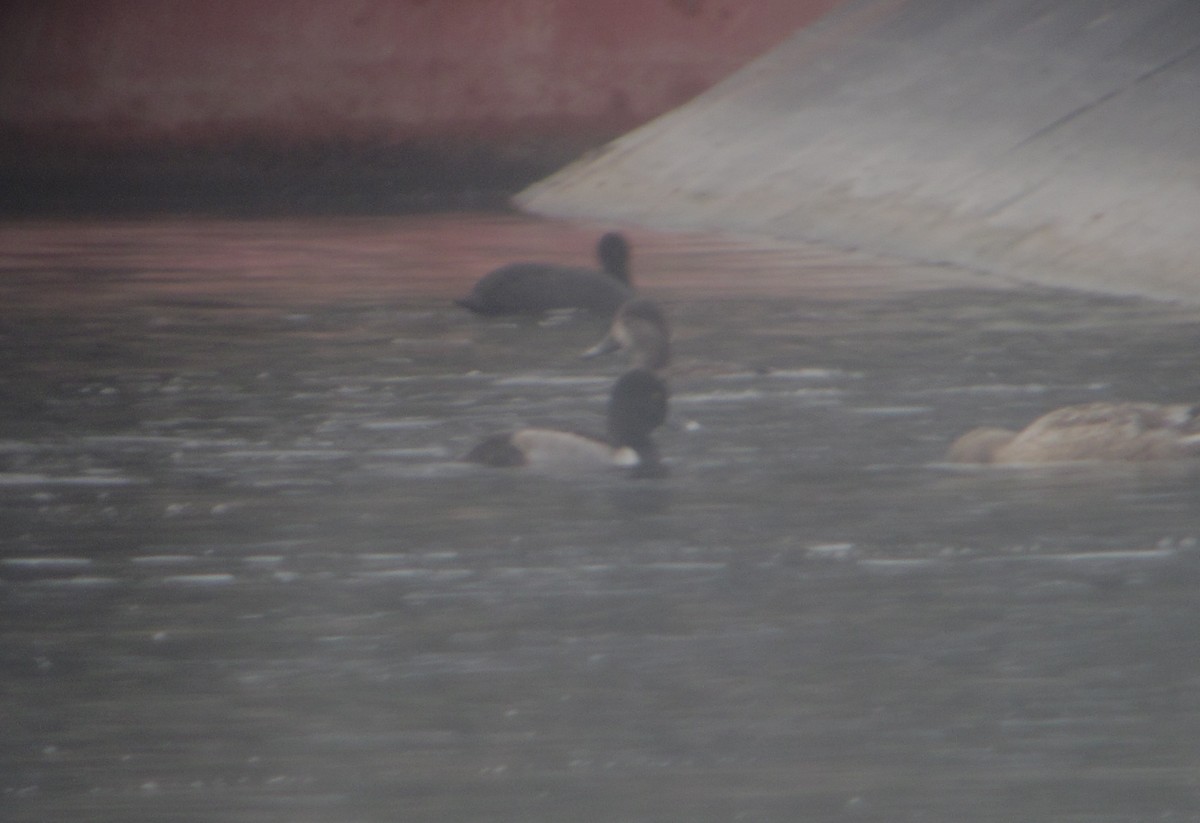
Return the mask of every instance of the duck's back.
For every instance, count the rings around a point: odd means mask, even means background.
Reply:
[[[523,467],[542,472],[571,474],[576,473],[590,473],[613,468],[622,465],[622,453],[603,442],[577,433],[541,428],[526,428],[517,431],[490,437],[479,444],[464,457],[464,461],[499,467]]]
[[[537,314],[556,309],[581,309],[597,313],[611,314],[634,295],[632,289],[608,273],[592,269],[543,263],[526,262],[509,264],[494,270],[482,278],[467,296],[456,302],[472,311],[483,315]]]
[[[592,438],[574,433],[547,429],[530,428],[516,432],[513,436],[514,444],[524,452],[527,466],[543,471],[562,472],[590,472],[616,466],[616,451],[608,445]]]
[[[1050,412],[1032,423],[998,452],[1003,462],[1041,462],[1087,460],[1112,460],[1131,461],[1156,460],[1200,456],[1200,422],[1196,407],[1182,404],[1162,405],[1143,403],[1112,403],[1102,402],[1066,407]]]

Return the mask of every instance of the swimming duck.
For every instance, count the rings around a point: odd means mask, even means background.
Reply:
[[[666,367],[670,360],[670,336],[668,324],[659,306],[647,298],[634,298],[624,303],[615,316],[609,332],[606,337],[582,354],[582,358],[592,358],[623,349],[630,351],[634,367],[657,372]]]
[[[582,473],[609,470],[615,467],[629,468],[633,477],[660,477],[666,473],[657,449],[650,437],[651,432],[663,423],[667,415],[668,390],[664,381],[654,373],[643,369],[633,369],[621,375],[611,390],[607,413],[608,440],[602,440],[575,433],[541,428],[527,428],[488,437],[466,454],[462,460],[497,467],[524,467],[548,473]]]
[[[609,315],[633,295],[629,271],[630,248],[623,234],[612,232],[603,235],[598,242],[596,252],[602,270],[535,262],[523,262],[508,264],[492,271],[479,280],[468,295],[454,302],[480,315],[540,314],[549,310],[576,308]]]
[[[1200,405],[1123,402],[1097,402],[1060,408],[1041,417],[1019,432],[989,427],[972,430],[958,439],[948,451],[947,460],[951,462],[995,463],[1038,463],[1091,460],[1100,461],[1143,461],[1200,457]]]

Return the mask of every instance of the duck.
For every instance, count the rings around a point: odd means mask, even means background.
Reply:
[[[539,262],[520,262],[504,265],[488,273],[475,284],[469,294],[454,301],[459,305],[477,314],[488,316],[515,315],[539,315],[555,309],[579,309],[609,316],[634,295],[629,268],[631,252],[628,240],[620,232],[610,232],[603,235],[597,243],[596,254],[601,266],[601,270]]]
[[[594,358],[624,349],[630,353],[633,367],[658,372],[670,364],[670,330],[664,314],[658,304],[647,298],[638,297],[627,301],[619,308],[605,337],[582,354],[582,358]]]
[[[1062,407],[1039,417],[1019,432],[995,427],[981,427],[968,432],[953,442],[946,456],[947,462],[1006,464],[1088,461],[1115,461],[1136,462],[1200,457],[1200,405],[1129,402],[1096,402]]]
[[[526,428],[490,436],[471,449],[461,460],[466,462],[501,468],[519,468],[547,473],[598,473],[625,468],[633,478],[655,478],[665,476],[666,472],[657,447],[649,435],[666,420],[669,393],[665,381],[654,372],[643,369],[631,369],[620,376],[611,389],[607,410],[607,439],[600,439],[572,432],[543,428]]]

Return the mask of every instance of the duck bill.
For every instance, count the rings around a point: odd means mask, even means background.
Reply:
[[[581,358],[585,359],[589,359],[609,354],[618,350],[621,348],[621,343],[610,334],[603,339],[598,343],[581,354]]]

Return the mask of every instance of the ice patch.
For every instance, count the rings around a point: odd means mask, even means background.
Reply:
[[[1163,561],[1176,558],[1178,554],[1174,549],[1145,549],[1143,550],[1125,550],[1059,553],[1030,554],[1011,558],[986,558],[981,562],[1043,561],[1048,562],[1091,564]]]
[[[977,384],[979,385],[960,386],[926,390],[920,394],[1028,394],[1033,395],[1042,394],[1048,391],[1049,387],[1043,384]],[[1097,383],[1082,384],[1060,384],[1053,387],[1058,390],[1109,391],[1112,387],[1111,383]]]
[[[495,381],[496,386],[549,386],[594,385],[607,384],[612,381],[606,377],[582,376],[555,376],[533,375],[519,375],[508,377],[500,378]]]
[[[299,478],[264,480],[256,480],[249,483],[250,487],[261,489],[279,489],[328,487],[333,485],[333,481],[313,478],[309,479]]]
[[[179,565],[197,562],[199,558],[194,555],[173,554],[169,555],[151,555],[135,556],[130,558],[130,562],[139,565],[153,566],[158,565]]]
[[[390,384],[406,384],[427,381],[448,381],[468,380],[475,381],[484,379],[488,376],[478,370],[465,373],[448,373],[428,375],[394,375],[382,377],[372,376],[368,378],[371,382],[385,385]],[[311,378],[308,382],[315,382]]]
[[[173,446],[178,445],[182,442],[181,438],[161,435],[98,435],[96,436],[88,436],[81,438],[83,443],[91,445],[137,446]]]
[[[441,421],[430,418],[399,418],[391,420],[368,421],[359,425],[363,429],[374,431],[383,431],[417,429],[427,429],[439,425]]]
[[[357,572],[352,575],[357,579],[398,579],[427,580],[437,582],[449,582],[465,579],[473,576],[474,572],[466,569],[413,569],[390,569],[375,571]]]
[[[839,369],[821,368],[811,368],[770,370],[764,375],[768,378],[775,379],[793,379],[810,380],[833,379],[859,379],[862,375],[857,372],[847,372]]]
[[[1040,384],[1013,385],[1009,384],[981,384],[979,385],[952,387],[931,390],[927,393],[936,394],[1040,394],[1047,392],[1047,386]]]
[[[357,555],[360,562],[369,563],[392,562],[410,562],[412,559],[412,555],[405,552],[368,552]]]
[[[241,450],[225,452],[220,456],[232,459],[264,460],[277,461],[306,460],[332,460],[344,458],[350,456],[350,451],[335,449],[322,450],[314,449],[289,449],[265,450]]]
[[[236,579],[233,574],[223,573],[212,573],[209,574],[173,575],[162,578],[161,582],[170,585],[203,586],[219,586],[233,584]]]
[[[0,472],[0,486],[57,485],[118,486],[129,485],[143,481],[115,474],[79,475],[73,476],[50,476],[42,474]]]
[[[812,367],[795,369],[769,369],[762,371],[755,371],[737,372],[715,375],[713,380],[729,382],[766,379],[771,380],[796,380],[803,381],[814,380],[859,379],[863,376],[858,372],[848,372],[841,369]]]
[[[25,569],[33,569],[54,570],[80,568],[90,566],[93,561],[85,558],[56,557],[30,557],[26,558],[7,558],[0,561],[0,566]]]
[[[446,458],[451,453],[444,447],[432,446],[426,447],[379,449],[370,451],[372,455],[378,457],[407,458]]]
[[[756,390],[742,390],[744,391],[694,393],[682,394],[672,398],[672,403],[679,404],[736,403],[762,399],[765,395],[762,391]]]
[[[831,543],[827,544],[818,544],[807,547],[806,551],[809,556],[837,560],[843,560],[852,556],[856,547],[854,543]]]

